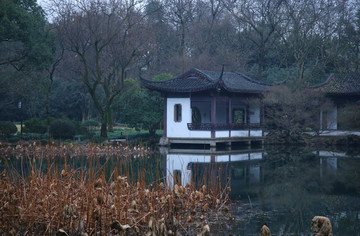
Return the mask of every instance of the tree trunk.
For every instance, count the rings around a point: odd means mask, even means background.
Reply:
[[[108,126],[108,130],[109,132],[113,132],[113,114],[111,109],[108,109],[107,114],[108,112],[107,118]]]
[[[49,135],[50,123],[50,95],[52,91],[53,77],[53,73],[50,73],[50,83],[47,90],[46,97],[46,112],[47,128],[47,132]]]
[[[262,76],[264,65],[265,51],[265,47],[262,42],[261,45],[259,49],[258,67],[257,75],[257,79],[260,81],[262,81]]]
[[[106,121],[102,121],[101,128],[101,132],[100,136],[103,137],[107,138],[107,122]]]
[[[46,114],[47,126],[46,124],[47,128],[47,132],[49,135],[50,121],[50,102],[49,93],[47,93],[46,96]]]
[[[148,130],[150,135],[153,136],[155,136],[156,132],[156,125],[150,125],[149,130]]]

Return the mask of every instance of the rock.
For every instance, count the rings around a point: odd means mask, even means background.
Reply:
[[[161,137],[159,142],[160,146],[165,146],[169,145],[169,142],[167,137]]]

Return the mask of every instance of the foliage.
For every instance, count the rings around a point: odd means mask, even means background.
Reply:
[[[96,128],[100,125],[99,124],[97,121],[93,120],[86,120],[86,121],[82,123],[82,126],[85,130],[86,128],[86,134],[88,138],[92,138],[94,137]]]
[[[168,73],[162,73],[160,74],[159,74],[155,76],[154,76],[153,80],[155,81],[159,81],[168,80],[174,77],[170,74]]]
[[[0,2],[0,43],[3,49],[8,50],[7,53],[1,52],[0,65],[10,64],[17,69],[22,69],[24,66],[29,67],[30,65],[39,68],[44,68],[45,65],[51,62],[54,52],[52,47],[53,39],[46,27],[45,15],[41,7],[37,5],[36,0],[4,0]]]
[[[151,38],[141,16],[136,1],[127,4],[122,1],[118,0],[106,2],[99,2],[88,0],[80,2],[71,2],[72,7],[68,7],[67,3],[59,3],[53,8],[59,14],[55,26],[59,40],[63,42],[66,48],[75,56],[72,61],[68,61],[68,66],[76,71],[79,76],[75,77],[84,84],[98,112],[101,123],[101,136],[107,138],[108,124],[113,125],[112,105],[114,100],[122,91],[127,70],[133,65],[140,61],[141,56],[149,52],[150,48],[144,47]],[[72,11],[73,7],[79,9],[79,11]]]
[[[38,89],[43,83],[41,74],[48,64],[52,62],[55,51],[54,44],[54,35],[50,32],[43,9],[37,4],[36,0],[2,0],[0,3],[0,107],[2,119],[11,120],[15,120],[26,119],[26,117],[33,117],[34,115],[28,113],[33,112],[39,114],[44,106],[25,107],[20,115],[16,105],[20,101],[25,102],[26,100],[32,103],[32,105],[37,105],[41,103],[42,93]]]
[[[23,140],[30,140],[28,141],[37,140],[46,140],[47,143],[49,139],[49,137],[48,133],[41,134],[35,133],[23,133],[22,137],[20,138]]]
[[[0,121],[0,136],[6,137],[10,137],[9,136],[16,133],[17,132],[17,128],[14,123],[7,121]]]
[[[264,99],[265,111],[265,122],[266,129],[270,132],[270,136],[274,135],[276,139],[268,139],[272,141],[287,143],[299,143],[303,142],[303,133],[307,130],[318,131],[320,127],[318,121],[320,105],[326,107],[327,102],[322,100],[318,93],[310,89],[302,89],[292,90],[285,85],[279,85],[272,88],[270,92],[266,94]]]
[[[0,120],[18,120],[36,117],[43,120],[46,116],[63,117],[79,120],[87,120],[95,117],[102,122],[102,135],[107,136],[106,127],[114,124],[113,117],[117,118],[118,97],[123,91],[125,79],[141,76],[158,80],[154,75],[163,72],[179,75],[192,67],[208,70],[219,71],[223,63],[226,71],[238,71],[266,82],[277,82],[287,80],[292,89],[322,82],[332,73],[360,73],[360,5],[351,0],[335,1],[256,0],[252,1],[234,1],[230,0],[196,1],[187,0],[175,2],[166,0],[138,1],[109,1],[105,3],[90,0],[78,1],[62,1],[50,0],[49,4],[55,13],[51,23],[46,21],[45,13],[34,0],[1,0],[0,8]],[[20,111],[16,105],[21,100],[25,107]],[[140,124],[132,126],[142,126],[143,122],[135,121]],[[56,65],[56,73],[52,70]]]
[[[47,131],[46,122],[45,120],[40,120],[37,118],[33,118],[29,120],[27,120],[24,122],[24,126],[23,131],[27,133],[39,133],[41,134],[46,132]]]
[[[119,112],[119,121],[125,123],[137,129],[141,129],[140,128],[148,130],[151,135],[155,134],[156,129],[158,129],[163,119],[163,99],[158,92],[151,92],[141,87],[136,80],[132,79],[128,79],[126,82],[126,90],[119,99],[117,103]],[[161,74],[154,78],[160,80],[166,79],[172,76],[168,74]]]
[[[87,129],[83,124],[83,122],[74,120],[68,120],[72,122],[75,127],[75,133],[78,134],[85,134],[89,131]]]
[[[345,130],[359,130],[360,128],[360,107],[356,104],[350,103],[352,104],[346,104],[342,107],[338,107],[338,118],[339,128]]]
[[[99,123],[97,121],[93,120],[86,120],[83,124],[83,126],[87,127],[92,130],[93,129],[98,126],[99,126]]]
[[[71,139],[75,136],[76,132],[76,128],[74,124],[71,121],[67,120],[63,120],[60,119],[53,121],[50,126],[49,132],[51,136],[55,139]]]

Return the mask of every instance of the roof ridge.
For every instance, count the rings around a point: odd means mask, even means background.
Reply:
[[[193,69],[198,71],[199,73],[200,74],[204,76],[205,78],[211,82],[217,82],[217,80],[215,77],[214,80],[212,78],[211,80],[212,76],[211,76],[207,73],[205,72],[218,73],[217,71],[206,70],[202,70],[195,68],[193,68]]]
[[[160,91],[187,92],[193,92],[206,90],[212,88],[217,90],[220,88],[232,92],[252,92],[256,93],[266,91],[270,88],[271,84],[266,83],[252,79],[243,74],[236,72],[224,72],[224,68],[220,71],[202,70],[195,68],[193,68],[180,75],[168,80],[156,81],[145,79],[141,77],[140,78],[143,85],[148,88]]]
[[[190,77],[191,74],[199,75],[201,78],[205,79],[210,82],[213,83],[215,82],[211,79],[211,76],[210,76],[202,70],[201,70],[197,68],[191,68],[191,69],[182,74],[181,75],[174,78],[172,79],[177,79],[182,78],[187,79],[185,78]]]
[[[158,80],[153,80],[147,79],[143,77],[141,75],[139,76],[141,81],[144,81],[152,83],[160,83],[166,81],[173,80],[174,78],[169,79],[165,80],[161,80],[157,81]]]
[[[238,72],[230,72],[233,73],[237,74],[241,76],[245,79],[251,82],[253,82],[261,85],[268,86],[272,86],[273,84],[268,83],[253,79],[249,77],[242,73]]]
[[[329,83],[331,79],[335,77],[335,74],[333,73],[331,73],[325,81],[314,85],[308,86],[311,88],[318,88],[325,85]]]

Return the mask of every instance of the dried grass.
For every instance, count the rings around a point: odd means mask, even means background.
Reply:
[[[161,181],[156,181],[150,184],[145,183],[145,170],[140,170],[137,180],[129,182],[128,178],[134,179],[132,165],[128,163],[112,171],[110,178],[105,179],[105,169],[95,170],[91,164],[97,157],[99,153],[110,155],[116,154],[119,159],[119,151],[133,156],[135,151],[148,152],[148,149],[141,147],[132,148],[123,146],[115,151],[115,147],[86,146],[82,147],[69,147],[50,145],[42,147],[36,144],[30,146],[2,147],[0,152],[1,158],[7,168],[0,175],[0,234],[41,235],[53,235],[57,233],[61,235],[92,235],[96,234],[107,235],[111,234],[130,235],[162,235],[191,234],[190,232],[208,232],[207,219],[211,213],[217,217],[227,211],[221,211],[229,200],[228,189],[212,188],[204,186],[197,190],[190,184],[185,187],[176,185],[171,189]],[[72,169],[65,164],[61,172],[55,168],[55,164],[50,164],[45,172],[41,171],[41,164],[34,164],[37,158],[55,159],[55,155],[66,159],[79,153],[86,154],[90,161],[90,165],[85,172],[83,168],[77,169]],[[25,174],[21,163],[21,172],[12,169],[6,164],[11,155],[28,161],[29,173]]]

